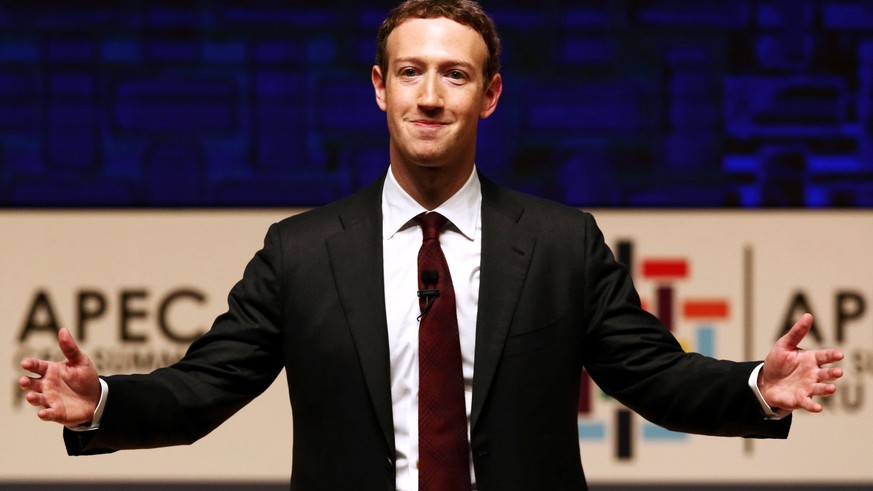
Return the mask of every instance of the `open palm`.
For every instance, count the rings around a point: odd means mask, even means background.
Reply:
[[[45,421],[53,421],[69,426],[76,426],[90,421],[100,398],[101,390],[97,372],[91,360],[80,350],[69,331],[64,328],[58,334],[59,345],[65,357],[64,361],[57,362],[32,358],[21,361],[21,367],[35,374],[35,377],[22,376],[19,381],[20,387],[28,392],[25,398],[31,405],[41,407],[37,414],[39,418]]]
[[[798,322],[783,336],[778,340],[767,356],[759,376],[759,387],[763,396],[769,405],[786,410],[802,409],[816,413],[822,411],[822,406],[811,397],[826,396],[833,394],[837,388],[831,383],[844,375],[841,368],[823,366],[842,360],[844,354],[836,349],[805,350],[798,347],[811,328],[813,321],[812,315],[804,314]]]

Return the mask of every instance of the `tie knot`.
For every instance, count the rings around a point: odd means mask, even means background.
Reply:
[[[429,213],[423,213],[415,217],[415,220],[419,223],[422,228],[423,240],[435,239],[438,238],[440,232],[447,222],[447,218],[436,212],[431,212]]]

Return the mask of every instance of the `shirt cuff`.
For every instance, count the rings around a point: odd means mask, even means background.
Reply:
[[[779,420],[791,414],[791,411],[773,407],[768,404],[761,393],[757,382],[759,373],[765,364],[761,363],[753,370],[748,380],[748,385],[755,395],[765,415],[765,420]]]
[[[101,395],[91,421],[75,427],[66,426],[68,429],[75,432],[79,432],[92,431],[98,429],[106,403],[108,399],[108,385],[102,378],[98,378],[101,388]]]

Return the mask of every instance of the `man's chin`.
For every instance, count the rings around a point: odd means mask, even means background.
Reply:
[[[425,170],[445,170],[456,166],[458,159],[457,157],[445,152],[443,148],[429,148],[416,148],[400,154],[407,167]]]
[[[436,151],[419,151],[407,155],[407,161],[416,167],[427,168],[437,168],[444,167],[449,159],[447,157],[444,152]]]

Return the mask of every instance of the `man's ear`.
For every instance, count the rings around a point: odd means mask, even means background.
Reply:
[[[377,104],[382,111],[386,111],[385,90],[385,80],[378,65],[374,65],[372,69],[371,78],[375,94]]]
[[[480,119],[486,119],[495,111],[502,91],[502,76],[497,72],[492,78],[485,90],[480,115]]]

